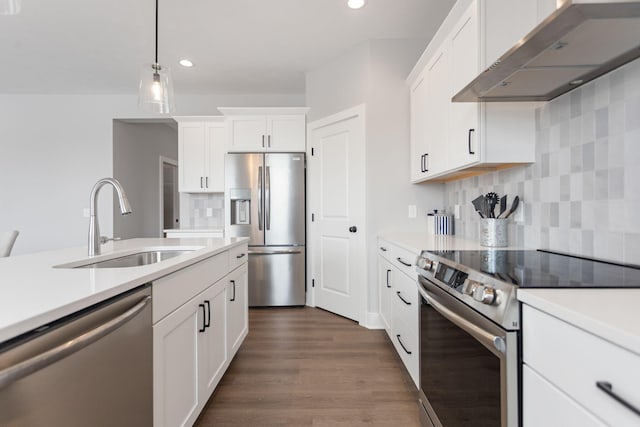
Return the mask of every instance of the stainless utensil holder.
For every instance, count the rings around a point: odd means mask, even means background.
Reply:
[[[508,231],[507,227],[508,223],[506,218],[501,219],[497,218],[484,218],[480,220],[480,245],[488,247],[503,247],[508,246]]]

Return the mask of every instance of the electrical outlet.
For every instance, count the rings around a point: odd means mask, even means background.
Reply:
[[[213,212],[212,208],[206,208],[206,215],[207,217],[211,217],[213,216]]]
[[[460,205],[456,204],[454,207],[454,218],[456,219],[460,219]]]
[[[408,208],[408,217],[413,219],[417,217],[417,209],[416,205],[409,205]]]
[[[525,222],[524,213],[524,204],[521,200],[514,214],[514,221],[517,222],[521,223]]]
[[[89,218],[90,216],[90,209],[88,208],[83,208],[83,217],[85,218]]]

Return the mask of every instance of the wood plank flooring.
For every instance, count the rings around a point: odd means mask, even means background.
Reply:
[[[249,314],[250,330],[249,334],[196,424],[198,427],[219,426],[400,426],[406,427],[419,426],[417,399],[417,391],[384,331],[366,329],[349,320],[318,309],[306,307],[281,309],[252,309]]]

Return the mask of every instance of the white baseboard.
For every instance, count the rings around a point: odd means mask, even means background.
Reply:
[[[359,322],[360,326],[370,329],[384,329],[384,325],[380,316],[379,313],[371,312],[367,312],[366,317],[363,322]]]

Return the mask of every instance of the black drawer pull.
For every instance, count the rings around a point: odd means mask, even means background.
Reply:
[[[381,251],[386,252],[387,250],[388,249],[384,247],[380,247]]]
[[[206,329],[206,312],[205,305],[203,304],[199,304],[199,308],[202,308],[203,316],[203,325],[202,329],[198,329],[198,332],[204,332]]]
[[[245,255],[245,253],[243,253],[241,254],[236,256],[237,259],[240,259],[244,257]]]
[[[403,302],[407,305],[411,305],[411,302],[409,302],[402,297],[400,291],[397,291],[397,295],[400,299]]]
[[[472,133],[475,132],[475,129],[469,129],[468,134],[468,154],[473,155],[475,154],[474,150],[473,152],[471,146]]]
[[[233,295],[231,299],[230,298],[230,302],[234,302],[236,298],[236,285],[235,280],[231,280],[230,283],[232,284],[233,290]]]
[[[391,288],[390,281],[390,275],[391,271],[392,270],[388,269],[386,271],[386,284],[387,288]]]
[[[597,381],[596,384],[597,387],[611,397],[636,414],[640,416],[640,410],[620,396],[613,391],[613,387],[611,383],[604,381]]]
[[[209,300],[205,300],[205,304],[207,308],[207,320],[204,326],[204,328],[210,327],[211,317],[211,309],[210,302]]]
[[[404,261],[399,257],[397,257],[397,261],[404,265],[408,267],[410,267],[413,265]]]
[[[402,342],[400,338],[402,336],[399,334],[396,335],[398,341],[400,345],[407,354],[411,355],[412,353],[411,351],[407,350],[407,349]]]

